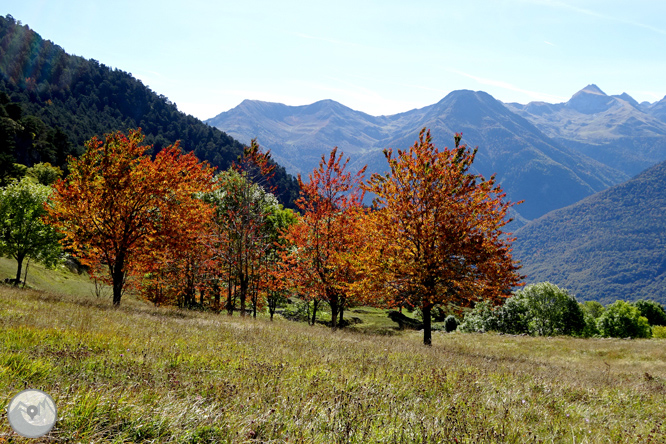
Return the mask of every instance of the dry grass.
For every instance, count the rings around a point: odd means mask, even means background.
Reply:
[[[130,299],[116,310],[105,300],[59,296],[39,292],[0,289],[0,395],[6,400],[25,387],[41,388],[52,395],[59,409],[59,420],[45,442],[274,442],[332,443],[547,442],[585,443],[608,442],[666,442],[666,342],[662,340],[602,340],[435,333],[432,348],[422,346],[420,332],[388,336],[339,331],[280,320],[274,322],[151,307]],[[12,436],[8,422],[2,421],[0,436]]]

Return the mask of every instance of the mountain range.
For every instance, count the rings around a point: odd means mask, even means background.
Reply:
[[[184,148],[224,170],[242,152],[243,144],[256,137],[290,173],[308,174],[335,145],[352,158],[352,170],[368,164],[370,172],[384,172],[386,165],[382,152],[385,147],[405,148],[415,142],[422,127],[430,128],[437,146],[452,145],[455,132],[463,132],[463,142],[479,147],[475,169],[486,177],[494,173],[512,201],[525,200],[513,214],[517,240],[513,246],[529,282],[549,280],[572,290],[580,299],[610,302],[616,299],[652,298],[666,304],[666,221],[666,98],[654,103],[639,103],[626,94],[608,96],[595,85],[588,85],[563,104],[533,102],[526,105],[500,102],[484,92],[454,91],[434,105],[390,116],[370,116],[330,100],[299,107],[248,100],[204,123],[179,111],[166,97],[156,94],[128,73],[70,54],[9,17],[0,19],[0,170],[18,162],[28,165],[46,161],[65,167],[67,154],[79,155],[84,141],[96,134],[140,126],[156,150],[180,139]],[[276,180],[283,203],[291,206],[297,194],[296,181],[280,166]]]
[[[609,303],[619,299],[629,300],[652,299],[666,305],[666,162],[661,162],[622,184],[614,186],[570,206],[556,210],[515,231],[514,256],[522,262],[521,273],[527,276],[527,283],[549,281],[568,289],[580,299]]]
[[[574,203],[590,195],[627,180],[637,172],[666,158],[666,108],[666,99],[653,104],[639,104],[627,95],[607,96],[596,86],[590,85],[574,95],[567,103],[557,105],[533,103],[526,105],[504,104],[483,91],[453,91],[436,104],[390,116],[373,116],[354,110],[334,101],[326,100],[303,106],[288,106],[284,104],[246,100],[236,107],[205,122],[246,143],[254,137],[264,147],[270,149],[277,160],[291,173],[307,175],[318,163],[322,155],[336,146],[351,158],[350,165],[353,170],[368,164],[368,173],[385,172],[386,164],[382,150],[387,147],[403,149],[414,143],[421,128],[430,127],[436,146],[452,145],[455,132],[463,132],[463,142],[479,148],[475,167],[477,172],[487,177],[495,173],[511,201],[525,200],[523,204],[516,207],[514,229],[551,211]]]
[[[510,103],[505,106],[528,120],[549,137],[565,146],[575,149],[588,156],[632,176],[665,159],[666,147],[666,97],[660,101],[650,104],[645,102],[640,104],[626,93],[620,95],[608,96],[597,85],[590,85],[578,92],[567,103],[553,104],[534,102],[524,105]]]

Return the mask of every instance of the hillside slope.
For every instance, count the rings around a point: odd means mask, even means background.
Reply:
[[[29,165],[44,160],[60,166],[65,164],[67,155],[81,153],[84,142],[93,136],[113,131],[141,127],[149,144],[153,144],[156,151],[180,139],[182,149],[195,152],[199,159],[205,160],[220,169],[226,169],[242,153],[243,145],[223,132],[179,111],[176,105],[163,96],[153,92],[130,74],[104,65],[97,61],[69,55],[62,48],[47,40],[26,26],[19,25],[12,17],[0,17],[0,92],[5,94],[0,98],[12,106],[12,115],[0,115],[1,156],[12,156],[17,161]],[[276,181],[282,202],[291,205],[297,193],[297,182],[282,168],[277,168]]]
[[[514,246],[515,257],[523,262],[522,273],[527,275],[527,282],[550,281],[571,291],[581,300],[596,300],[606,303],[619,299],[632,300],[647,298],[666,304],[666,203],[666,162],[662,162],[626,182],[591,196],[571,206],[554,211],[516,231],[517,240]]]

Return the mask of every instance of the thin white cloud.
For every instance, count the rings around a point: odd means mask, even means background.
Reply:
[[[524,94],[533,99],[540,101],[544,101],[553,103],[556,102],[562,102],[567,99],[564,97],[538,92],[527,90],[514,85],[507,82],[480,77],[460,71],[454,70],[447,70],[447,71],[470,78],[481,84],[492,86]]]
[[[376,83],[381,83],[396,86],[418,89],[422,90],[435,92],[445,94],[447,94],[451,91],[444,90],[439,88],[434,88],[421,85],[414,84],[401,82],[397,82],[388,80],[381,78],[373,78],[369,77],[361,76],[355,74],[353,75],[349,75],[349,77],[371,82]]]
[[[555,47],[558,46],[548,41],[544,41],[544,43],[551,46]]]
[[[572,11],[582,14],[597,18],[626,24],[643,28],[666,36],[666,30],[640,22],[612,16],[588,9],[583,8],[557,0],[524,0],[530,3],[539,4]]]

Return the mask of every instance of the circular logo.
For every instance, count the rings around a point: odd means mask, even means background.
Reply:
[[[14,431],[23,437],[32,438],[36,438],[46,435],[54,425],[57,419],[57,410],[53,399],[46,393],[40,390],[32,389],[27,389],[17,394],[10,403],[7,409],[9,422]]]

